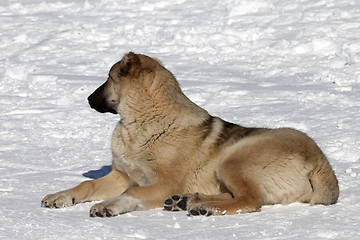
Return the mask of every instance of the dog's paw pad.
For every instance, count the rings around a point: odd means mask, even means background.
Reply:
[[[210,209],[198,207],[197,208],[191,209],[189,211],[189,215],[192,216],[209,216],[213,215],[212,211]]]
[[[107,217],[111,217],[116,216],[116,215],[112,213],[112,211],[107,208],[105,208],[104,211],[104,215]]]
[[[103,217],[103,215],[99,212],[95,212],[95,216],[93,213],[92,217],[96,217],[94,216],[99,217]]]
[[[184,195],[175,195],[170,198],[166,199],[164,203],[164,209],[168,211],[176,211],[185,210],[187,209],[188,201],[188,196]]]
[[[97,211],[90,212],[90,217],[112,217],[117,215],[112,214],[112,212],[106,209],[105,208],[103,212]]]
[[[110,209],[106,208],[102,209],[91,209],[90,212],[90,217],[111,217],[116,216]]]

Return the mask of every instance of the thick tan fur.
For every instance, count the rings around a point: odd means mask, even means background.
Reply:
[[[271,204],[299,202],[328,205],[336,203],[339,195],[338,181],[327,159],[314,141],[305,134],[296,130],[287,128],[278,129],[246,128],[209,115],[206,111],[189,100],[182,92],[174,76],[158,61],[144,55],[128,53],[110,69],[108,80],[89,97],[89,104],[98,111],[117,113],[121,116],[112,136],[112,151],[113,157],[112,170],[107,176],[94,180],[86,181],[71,189],[48,195],[42,201],[42,206],[53,208],[69,206],[79,203],[98,200],[105,200],[93,206],[90,211],[90,216],[113,216],[131,211],[163,207],[169,211],[186,210],[192,215],[213,215],[243,213],[259,211],[263,205]]]

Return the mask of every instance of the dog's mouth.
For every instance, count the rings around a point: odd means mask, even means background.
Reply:
[[[112,109],[108,112],[115,114],[119,114],[113,109]]]
[[[98,101],[93,99],[91,94],[88,98],[88,100],[90,107],[101,113],[104,113],[109,112],[115,114],[117,114],[117,111],[116,111],[111,107],[108,105],[105,99],[100,100],[102,101]]]
[[[114,108],[115,104],[109,104],[105,91],[106,82],[103,84],[94,91],[88,98],[88,100],[90,107],[101,113],[104,113],[109,112],[115,114],[117,114],[117,112]]]
[[[99,106],[95,107],[90,105],[91,107],[92,108],[101,113],[106,113],[108,112],[114,114],[118,114],[113,108],[109,108],[105,106]]]

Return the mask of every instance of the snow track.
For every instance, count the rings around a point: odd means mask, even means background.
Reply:
[[[359,202],[360,180],[360,2],[356,0],[254,0],[195,1],[191,0],[157,1],[68,0],[5,0],[0,3],[0,202],[0,237],[6,239],[267,239],[359,239],[360,206]],[[214,115],[245,126],[292,127],[305,131],[316,140],[328,157],[339,179],[341,192],[338,205],[309,207],[305,204],[267,206],[257,213],[220,217],[189,217],[184,213],[168,213],[160,209],[144,212],[136,212],[108,219],[88,218],[91,203],[58,210],[40,208],[40,201],[47,194],[74,186],[84,180],[106,174],[111,163],[110,137],[118,117],[108,114],[99,114],[88,107],[86,97],[106,79],[110,67],[129,51],[143,53],[160,59],[177,77],[184,91],[191,99]]]

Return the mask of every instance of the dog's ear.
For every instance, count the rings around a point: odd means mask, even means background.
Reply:
[[[120,63],[120,65],[119,76],[122,77],[126,76],[137,77],[140,71],[141,65],[140,58],[135,53],[131,52],[130,52],[124,56]]]

